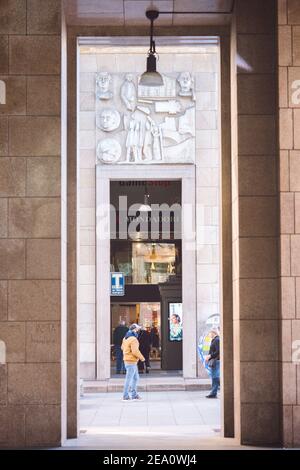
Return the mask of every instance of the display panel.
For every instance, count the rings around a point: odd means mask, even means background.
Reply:
[[[182,341],[183,331],[183,321],[182,303],[169,303],[169,340],[172,341]]]

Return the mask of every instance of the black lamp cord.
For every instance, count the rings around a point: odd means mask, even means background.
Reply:
[[[150,48],[149,53],[152,54],[156,54],[155,43],[154,39],[153,41],[153,36],[154,24],[153,26],[154,21],[155,20],[151,19],[150,30]]]

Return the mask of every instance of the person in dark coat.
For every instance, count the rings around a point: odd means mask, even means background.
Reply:
[[[152,347],[157,348],[159,348],[159,333],[157,327],[153,326],[152,327],[150,332],[151,342]]]
[[[116,372],[117,374],[126,373],[125,367],[123,359],[123,353],[121,347],[123,339],[125,336],[128,330],[127,325],[126,327],[125,321],[121,321],[120,323],[115,329],[113,333],[113,341],[114,349],[116,357]]]
[[[207,361],[211,371],[212,383],[212,388],[207,398],[217,398],[217,392],[220,385],[220,342],[219,331],[217,328],[213,328],[210,333],[212,340],[210,346],[209,353],[205,359]]]
[[[150,331],[150,340],[151,346],[154,352],[155,352],[155,356],[158,357],[159,355],[159,349],[160,343],[159,332],[157,327],[153,325]]]
[[[138,336],[139,346],[140,350],[142,354],[145,358],[145,362],[138,361],[138,368],[141,373],[143,373],[145,367],[145,372],[149,374],[150,362],[151,337],[150,334],[146,329],[141,329]]]

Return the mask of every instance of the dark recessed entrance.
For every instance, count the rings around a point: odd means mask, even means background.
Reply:
[[[114,181],[110,183],[110,199],[114,212],[111,218],[110,267],[112,272],[123,272],[125,283],[124,295],[120,296],[111,295],[111,373],[113,377],[116,372],[116,358],[118,334],[114,333],[119,325],[127,326],[137,321],[144,329],[140,340],[141,350],[149,356],[148,373],[152,375],[170,372],[177,375],[182,373],[182,353],[183,331],[182,306],[182,258],[181,235],[181,181]]]

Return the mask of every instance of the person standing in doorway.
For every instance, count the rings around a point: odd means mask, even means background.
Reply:
[[[132,400],[141,400],[141,398],[137,392],[137,386],[139,378],[138,368],[137,364],[139,360],[143,362],[146,361],[144,357],[141,353],[139,349],[138,333],[141,327],[135,323],[130,326],[128,331],[125,336],[122,343],[122,348],[124,360],[126,371],[126,377],[124,385],[123,394],[123,401],[130,401],[129,391],[131,390],[131,396]]]
[[[217,398],[217,394],[220,384],[220,341],[219,332],[218,328],[212,328],[210,334],[211,338],[212,338],[210,346],[209,353],[205,359],[209,366],[211,371],[212,383],[212,388],[207,398]]]
[[[152,355],[153,353],[157,359],[158,358],[160,354],[159,355],[160,340],[158,328],[153,324],[151,329],[150,332],[150,339],[152,351]]]
[[[126,373],[125,367],[123,359],[123,352],[121,348],[122,342],[128,330],[128,329],[124,320],[121,320],[119,324],[115,329],[113,333],[113,340],[114,350],[116,358],[116,372],[117,374]]]
[[[149,373],[150,365],[150,358],[151,340],[150,333],[146,328],[142,328],[139,332],[138,337],[140,351],[145,358],[145,362],[139,361],[138,364],[138,368],[140,373],[144,373],[144,370],[147,374]]]

